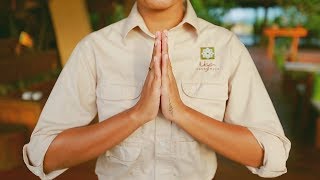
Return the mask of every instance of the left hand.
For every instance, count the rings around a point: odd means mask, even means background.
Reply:
[[[163,31],[165,32],[162,32],[162,46],[161,71],[162,69],[161,78],[162,83],[161,86],[161,109],[162,113],[165,117],[167,119],[171,121],[175,121],[178,116],[178,113],[180,113],[184,106],[185,106],[182,101],[180,97],[176,81],[173,73],[170,59],[168,53],[168,42],[167,31]]]

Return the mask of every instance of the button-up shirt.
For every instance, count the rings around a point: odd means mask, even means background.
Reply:
[[[175,27],[169,30],[168,36],[169,54],[180,95],[183,102],[188,106],[218,121],[247,127],[252,133],[264,150],[264,156],[263,165],[259,168],[247,167],[254,173],[264,177],[271,177],[278,176],[286,172],[286,162],[290,148],[290,141],[286,138],[272,103],[256,68],[246,48],[233,33],[221,27],[217,26],[197,17],[191,3],[187,0],[187,8],[182,22]],[[135,4],[129,16],[123,20],[92,33],[79,42],[59,77],[40,116],[37,126],[32,134],[30,142],[24,146],[23,151],[24,160],[28,168],[35,174],[44,179],[51,179],[62,173],[67,169],[57,170],[46,175],[43,171],[43,164],[44,156],[50,144],[59,133],[70,128],[88,125],[98,113],[99,121],[103,121],[135,105],[139,99],[142,87],[148,71],[155,37],[147,28]],[[200,143],[174,123],[170,122],[159,112],[157,117],[139,128],[122,142],[99,156],[96,165],[96,173],[99,179],[118,180],[132,179],[159,180],[181,179],[188,180],[208,180],[214,177],[217,167],[217,161],[215,151],[204,144]]]

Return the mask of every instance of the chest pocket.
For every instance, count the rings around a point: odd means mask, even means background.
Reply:
[[[112,101],[121,101],[132,100],[136,99],[140,96],[142,88],[142,84],[141,83],[127,82],[119,82],[115,83],[111,82],[100,82],[97,89],[97,97],[105,100]]]
[[[182,82],[181,85],[182,90],[185,95],[190,98],[207,100],[222,101],[226,101],[228,97],[228,89],[227,85],[219,82]]]
[[[228,85],[218,82],[198,82],[182,81],[180,88],[180,95],[183,102],[188,106],[208,116],[218,120],[222,120],[224,115],[226,102],[228,98]],[[176,141],[194,141],[193,137],[192,137],[182,129],[175,125],[173,128],[173,139]]]
[[[136,104],[139,99],[141,93],[142,87],[141,83],[131,82],[113,82],[103,81],[98,84],[96,95],[97,95],[97,102],[99,118],[102,121],[107,119],[130,108]],[[124,140],[124,142],[141,142],[141,128],[138,128],[137,130]]]
[[[127,82],[123,81],[119,82],[101,81],[98,85],[96,94],[97,96],[97,103],[99,111],[99,119],[103,120],[108,118],[114,115],[122,112],[134,106],[139,99],[141,93],[142,87],[141,83],[131,82]],[[105,155],[107,161],[108,169],[104,174],[112,175],[121,168],[125,171],[129,171],[129,167],[138,161],[141,149],[142,135],[141,128],[139,128],[129,136],[122,142],[106,152]]]
[[[108,119],[108,118],[126,110],[132,107],[136,104],[139,99],[141,93],[142,87],[140,83],[132,81],[128,82],[129,81],[119,81],[115,82],[115,81],[102,80],[98,83],[96,93],[97,99],[97,103],[99,119],[102,120]]]

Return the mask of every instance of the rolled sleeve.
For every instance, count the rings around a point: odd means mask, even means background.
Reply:
[[[53,179],[68,169],[57,170],[45,175],[43,169],[43,163],[45,155],[50,145],[58,134],[67,129],[88,125],[93,119],[97,113],[95,90],[96,88],[96,78],[95,65],[93,53],[87,38],[86,38],[77,45],[60,75],[40,115],[38,122],[31,136],[29,143],[24,146],[23,151],[23,160],[30,171],[42,179]]]
[[[242,43],[235,37],[233,37],[231,48],[231,52],[234,57],[234,68],[231,72],[231,75],[229,81],[229,98],[227,104],[224,121],[228,123],[240,125],[248,128],[264,150],[264,158],[263,165],[259,168],[248,167],[253,173],[263,177],[274,177],[279,176],[287,172],[286,164],[291,146],[290,142],[286,137],[279,119],[264,85],[257,70],[249,53]]]
[[[38,156],[31,158],[28,154],[27,149],[28,145],[25,145],[23,148],[23,160],[27,167],[30,171],[41,179],[45,179],[43,180],[50,179],[54,179],[68,169],[64,169],[51,172],[49,174],[45,174],[43,168],[43,164],[44,154],[47,150],[51,142],[53,141],[54,137],[51,137],[49,141],[43,143],[41,147],[37,149],[39,154],[36,155]],[[30,161],[28,161],[32,159],[33,160],[32,164]],[[36,153],[32,153],[30,154],[34,154]]]
[[[286,163],[290,149],[290,143],[287,139],[272,133],[273,132],[266,132],[262,129],[249,128],[249,129],[255,137],[264,150],[264,155],[263,164],[260,168],[255,168],[247,166],[248,169],[253,173],[258,175],[262,177],[276,177],[287,172]]]

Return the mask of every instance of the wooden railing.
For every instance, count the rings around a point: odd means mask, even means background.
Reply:
[[[302,36],[303,37],[307,36],[308,33],[306,29],[302,27],[290,28],[281,28],[274,27],[270,28],[266,28],[264,31],[264,33],[268,38],[268,44],[267,55],[269,59],[272,59],[274,55],[275,42],[275,38],[280,37],[289,37],[293,38],[293,40],[291,44],[289,59],[289,61],[296,61],[298,52],[299,40]]]

